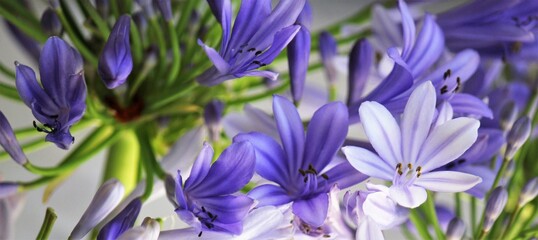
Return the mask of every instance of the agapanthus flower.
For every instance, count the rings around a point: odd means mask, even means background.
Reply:
[[[233,141],[242,141],[247,140],[253,144],[256,150],[256,172],[262,177],[279,185],[269,184],[258,186],[248,194],[260,202],[258,206],[273,205],[277,206],[292,202],[293,213],[305,222],[313,227],[320,227],[326,219],[329,201],[328,193],[333,185],[337,184],[341,189],[364,180],[364,176],[350,167],[346,161],[332,161],[344,141],[348,130],[348,117],[347,110],[344,104],[340,102],[334,102],[325,105],[315,112],[308,126],[306,137],[301,119],[294,105],[284,97],[275,95],[273,99],[273,108],[274,116],[282,144],[282,147],[271,137],[263,133],[255,132],[237,135]]]
[[[349,55],[348,74],[348,88],[347,105],[350,106],[355,103],[359,102],[362,95],[368,79],[370,73],[370,69],[373,63],[374,57],[374,53],[373,49],[368,40],[364,39],[359,39],[353,46]]]
[[[407,218],[409,210],[400,206],[389,197],[389,189],[385,186],[367,183],[367,191],[347,192],[344,196],[344,201],[345,215],[356,228],[355,239],[384,239],[382,232],[382,230],[390,229],[404,222]]]
[[[41,26],[47,35],[51,36],[60,36],[63,30],[61,22],[58,16],[55,11],[51,8],[47,8],[43,14],[40,21]]]
[[[13,131],[13,129],[4,114],[0,110],[0,144],[6,153],[7,152],[11,158],[19,164],[22,165],[27,164],[28,160],[26,156],[22,150],[20,145],[17,140]]]
[[[212,165],[213,150],[209,144],[205,144],[193,165],[188,179],[184,183],[178,170],[177,181],[175,188],[176,202],[178,206],[175,211],[182,220],[194,228],[201,234],[205,231],[215,231],[226,232],[239,235],[242,231],[244,219],[254,203],[251,198],[243,195],[233,195],[249,182],[254,173],[255,157],[254,149],[250,143],[245,141],[235,143],[226,149]]]
[[[322,32],[319,36],[319,50],[321,58],[323,64],[327,79],[330,84],[335,84],[337,77],[336,58],[338,54],[336,41],[332,35],[328,32]]]
[[[287,52],[291,86],[290,86],[293,99],[295,103],[299,102],[302,96],[307,73],[310,54],[311,38],[310,28],[312,23],[312,8],[307,0],[301,13],[297,19],[296,24],[299,24],[301,27],[299,31],[288,45]]]
[[[59,148],[66,149],[74,142],[74,138],[71,134],[69,130],[71,126],[82,118],[86,107],[86,85],[84,80],[83,65],[82,59],[77,50],[71,47],[61,39],[57,37],[51,37],[46,42],[41,53],[39,63],[39,67],[41,79],[41,86],[37,80],[34,71],[29,67],[16,62],[16,86],[21,98],[28,107],[30,107],[35,118],[44,125],[44,128],[36,126],[38,131],[42,131],[47,133],[46,140],[55,143]]]
[[[100,76],[107,88],[112,89],[124,84],[132,70],[133,66],[133,61],[130,46],[130,23],[131,19],[129,15],[122,15],[115,24],[103,49],[99,58],[98,69],[99,76]]]
[[[438,126],[431,127],[434,119],[436,99],[435,91],[431,82],[425,82],[416,88],[411,95],[406,106],[399,126],[396,120],[385,107],[375,102],[364,102],[359,109],[359,114],[365,130],[366,134],[377,154],[362,148],[350,146],[343,148],[344,153],[352,165],[358,170],[369,176],[392,181],[392,185],[389,189],[390,197],[400,205],[409,208],[415,208],[425,202],[427,197],[426,190],[446,192],[457,192],[464,191],[476,185],[482,180],[478,176],[454,171],[431,171],[454,160],[465,152],[476,141],[479,122],[475,119],[463,117],[449,120]]]
[[[273,72],[257,69],[271,63],[276,57],[296,35],[301,27],[294,24],[305,4],[305,0],[280,0],[274,9],[271,9],[271,0],[247,0],[241,1],[241,5],[232,30],[232,8],[230,0],[208,0],[211,10],[223,28],[222,40],[219,52],[199,41],[214,66],[204,72],[198,79],[199,83],[209,86],[215,85],[227,80],[248,76],[261,76],[276,79],[278,74]]]
[[[159,238],[160,230],[160,223],[157,221],[148,217],[143,221],[141,226],[138,226],[130,229],[125,232],[116,239],[118,240],[156,240]]]
[[[137,218],[139,213],[142,206],[142,202],[138,197],[132,201],[116,216],[101,229],[97,237],[98,240],[115,240],[126,231],[131,228],[132,228]]]

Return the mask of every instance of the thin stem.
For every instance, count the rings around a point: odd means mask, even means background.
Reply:
[[[180,50],[179,48],[178,35],[175,30],[175,27],[172,21],[168,21],[167,24],[170,38],[170,42],[172,46],[172,52],[173,56],[171,66],[167,80],[168,85],[171,85],[174,80],[175,80],[177,76],[180,71],[181,63]]]
[[[410,213],[409,217],[412,223],[413,223],[422,239],[427,240],[431,240],[433,239],[430,235],[428,231],[427,226],[424,222],[418,211],[418,209],[412,209],[410,212]]]
[[[8,77],[8,78],[6,79],[15,80],[16,76],[15,72],[8,67],[7,68],[4,64],[0,63],[0,72],[4,74],[4,75]]]
[[[55,212],[51,207],[47,208],[44,220],[38,235],[36,239],[42,240],[46,240],[48,239],[55,222],[57,218],[57,216]]]
[[[459,193],[455,193],[455,212],[457,217],[461,219],[462,217],[462,208],[461,197],[462,197],[461,193],[457,192]]]
[[[22,20],[2,6],[0,4],[0,15],[19,29],[24,33],[35,40],[42,43],[46,41],[48,37],[47,36],[40,27],[41,26],[34,26],[26,21]]]
[[[471,198],[470,202],[471,208],[470,206],[471,212],[470,216],[471,220],[470,222],[471,226],[472,234],[475,235],[475,234],[478,230],[477,227],[477,202],[476,198]]]
[[[514,229],[512,225],[517,216],[519,215],[521,208],[518,204],[514,210],[510,215],[510,217],[508,223],[504,226],[506,226],[499,236],[500,236],[502,240],[504,236],[510,236],[511,230]]]
[[[75,46],[86,59],[89,63],[96,67],[98,65],[98,61],[96,56],[94,55],[92,51],[88,49],[84,43],[83,39],[78,37],[74,31],[74,29],[71,25],[63,11],[64,10],[57,8],[59,9],[55,9],[56,12],[61,22],[69,37]]]
[[[159,75],[163,73],[166,68],[166,52],[167,50],[166,43],[162,29],[158,22],[157,17],[149,18],[149,22],[152,29],[155,34],[155,36],[157,39],[158,46],[159,52],[159,66],[158,73]]]
[[[488,193],[486,194],[486,198],[484,199],[489,199],[490,193],[491,195],[492,190],[496,188],[500,180],[504,174],[510,161],[511,160],[507,158],[503,158],[503,161],[501,166],[495,178],[492,186]]]
[[[143,166],[146,168],[150,168],[151,171],[157,175],[160,179],[164,179],[166,176],[166,172],[162,169],[160,165],[157,161],[155,157],[155,154],[153,150],[153,146],[151,145],[150,138],[145,130],[146,129],[140,129],[137,134],[143,156],[145,159],[147,165]]]
[[[18,102],[20,102],[22,101],[17,90],[13,87],[3,83],[0,83],[0,95],[5,97],[8,98],[9,98]]]
[[[427,216],[435,231],[436,235],[436,239],[440,240],[445,239],[445,237],[443,231],[440,226],[437,216],[436,212],[435,207],[433,196],[429,191],[428,193],[428,197],[426,203],[425,201],[426,212],[426,216]]]
[[[81,7],[85,13],[87,13],[88,17],[93,21],[99,30],[105,41],[108,37],[110,33],[110,31],[109,27],[107,23],[101,16],[88,0],[78,0],[78,2]]]

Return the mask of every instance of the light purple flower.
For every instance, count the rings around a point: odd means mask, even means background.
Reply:
[[[343,103],[337,102],[326,104],[315,112],[310,122],[306,135],[300,118],[295,107],[290,101],[283,97],[275,95],[273,99],[273,110],[282,145],[282,146],[269,136],[258,132],[237,135],[233,141],[242,141],[247,140],[253,144],[256,150],[256,172],[264,178],[279,185],[269,184],[257,186],[248,194],[260,202],[258,206],[272,205],[277,206],[292,202],[293,213],[298,216],[301,220],[314,227],[318,227],[323,224],[327,215],[329,200],[328,193],[333,185],[337,184],[341,189],[350,186],[363,180],[364,176],[355,170],[345,161],[338,162],[332,161],[347,135],[348,121],[347,109]]]
[[[454,160],[465,152],[476,141],[479,124],[477,120],[463,117],[450,120],[438,126],[432,127],[435,111],[435,91],[430,81],[417,87],[410,97],[406,106],[399,126],[396,120],[385,107],[375,102],[366,102],[361,105],[359,112],[366,134],[377,154],[365,149],[357,147],[343,147],[344,153],[352,165],[358,170],[369,176],[387,180],[393,183],[389,190],[390,197],[403,207],[414,208],[422,204],[427,199],[426,190],[446,192],[457,192],[464,191],[481,182],[480,178],[469,174],[452,171],[431,171]]]
[[[280,0],[274,9],[271,9],[271,0],[243,0],[232,29],[232,8],[230,0],[208,0],[211,9],[217,20],[221,24],[223,31],[221,46],[219,52],[199,41],[205,52],[214,65],[197,78],[199,84],[210,86],[218,84],[224,81],[247,76],[261,76],[276,79],[278,74],[273,72],[257,69],[271,63],[293,38],[301,27],[294,24],[305,4],[305,0]]]

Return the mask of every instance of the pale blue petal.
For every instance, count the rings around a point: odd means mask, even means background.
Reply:
[[[453,171],[436,171],[434,172],[424,173],[414,181],[415,186],[416,185],[432,191],[443,192],[460,192],[465,191],[473,187],[482,181],[480,177],[473,175],[465,173]]]
[[[390,197],[400,205],[407,208],[415,208],[419,206],[427,200],[427,194],[425,189],[421,187],[410,185],[412,186],[400,185],[394,185],[389,188]]]
[[[362,148],[350,146],[347,146],[341,149],[350,163],[355,169],[369,176],[386,180],[392,180],[395,170],[396,165],[392,166],[387,162],[380,158],[375,154],[368,150]]]

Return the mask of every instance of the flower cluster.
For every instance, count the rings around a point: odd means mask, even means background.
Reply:
[[[78,1],[55,0],[37,17],[30,1],[0,1],[0,13],[10,34],[31,57],[10,67],[0,64],[0,96],[19,104],[34,117],[19,122],[4,104],[0,112],[0,159],[13,158],[16,169],[29,172],[37,178],[23,181],[19,171],[1,171],[0,188],[0,239],[24,238],[53,239],[258,239],[402,239],[402,233],[409,239],[533,239],[538,237],[538,175],[535,126],[538,113],[538,83],[536,79],[538,3],[527,1],[495,1],[469,0],[447,3],[404,0],[382,3],[362,3],[358,12],[338,22],[317,30],[317,2],[305,0],[196,0]],[[91,171],[93,182],[76,182],[78,188],[94,197],[84,203],[83,195],[69,193],[69,204],[61,204],[62,183],[82,175],[77,170],[103,151],[107,152],[103,172]],[[42,201],[49,207],[37,232],[21,231],[16,223],[43,204],[30,197],[26,206],[23,193],[46,185]],[[67,154],[56,162],[52,154],[36,155],[34,151],[51,145]],[[311,78],[325,78],[326,84],[315,84]],[[157,201],[160,212],[149,212]],[[1,170],[10,168],[9,163],[0,163]]]

